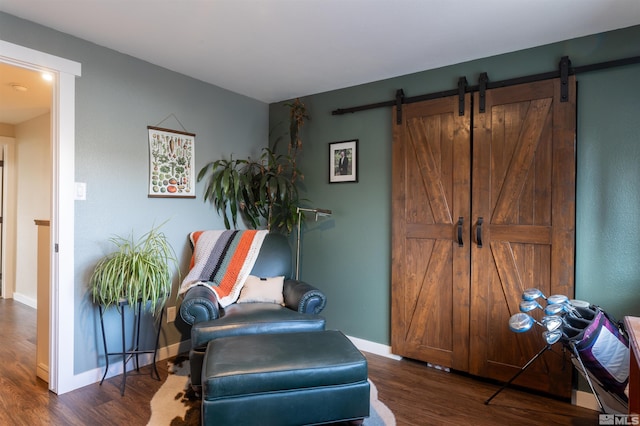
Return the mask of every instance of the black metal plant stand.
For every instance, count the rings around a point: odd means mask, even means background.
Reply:
[[[104,374],[100,382],[100,386],[105,379],[109,369],[109,358],[112,356],[122,356],[123,377],[120,390],[121,396],[124,396],[127,374],[127,363],[133,358],[136,371],[139,371],[139,354],[153,354],[153,367],[151,377],[155,371],[155,379],[160,380],[159,373],[156,364],[157,351],[164,311],[164,307],[160,312],[159,316],[154,349],[152,350],[140,350],[140,344],[139,346],[140,336],[141,310],[143,303],[140,299],[132,308],[134,312],[137,308],[137,314],[134,325],[134,332],[135,346],[130,350],[126,350],[125,325],[125,318],[124,307],[128,305],[127,300],[121,300],[118,304],[119,311],[121,319],[121,336],[122,348],[121,352],[108,352],[103,316],[103,307],[99,304],[99,309],[106,364]]]

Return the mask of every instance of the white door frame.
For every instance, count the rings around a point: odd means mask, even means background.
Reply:
[[[3,222],[0,226],[2,226],[1,250],[2,254],[0,262],[0,272],[2,273],[1,288],[1,293],[3,298],[11,299],[13,296],[16,278],[16,263],[15,244],[17,240],[16,231],[16,195],[17,191],[16,187],[15,152],[15,138],[11,137],[0,136],[0,145],[4,151],[3,159],[4,163],[2,170],[2,216]]]
[[[74,286],[74,215],[75,107],[75,78],[81,75],[81,67],[79,63],[0,40],[0,62],[33,70],[51,72],[56,78],[53,86],[52,119],[52,155],[53,167],[52,186],[51,227],[50,314],[50,356],[49,389],[55,393],[61,394],[77,388],[74,372],[74,321],[75,315]]]

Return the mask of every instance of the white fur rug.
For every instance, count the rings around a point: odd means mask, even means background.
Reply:
[[[168,362],[169,376],[151,400],[151,417],[147,426],[196,426],[200,424],[200,398],[191,390],[188,358],[184,356],[179,356]],[[395,426],[396,422],[392,411],[378,399],[378,393],[374,384],[370,380],[371,390],[371,404],[370,417],[365,419],[364,426]]]

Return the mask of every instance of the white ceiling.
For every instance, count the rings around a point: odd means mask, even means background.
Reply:
[[[601,32],[640,24],[640,0],[0,0],[0,10],[267,103],[328,91]]]

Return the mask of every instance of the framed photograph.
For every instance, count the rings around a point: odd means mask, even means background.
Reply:
[[[329,143],[329,183],[358,182],[358,139]]]
[[[194,161],[195,134],[179,131],[148,126],[149,154],[149,180],[148,197],[183,198],[195,198]]]

